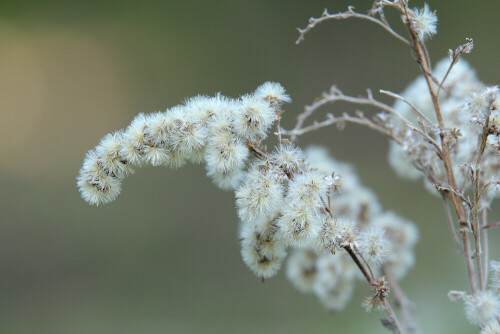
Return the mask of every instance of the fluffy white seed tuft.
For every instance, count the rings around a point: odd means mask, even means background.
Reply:
[[[314,248],[317,253],[321,255],[322,254],[333,253],[337,251],[339,247],[339,243],[341,240],[342,231],[339,225],[336,220],[329,215],[321,215],[322,223],[317,238],[315,239],[315,243]]]
[[[431,11],[427,3],[426,2],[423,8],[417,8],[412,10],[410,15],[410,19],[413,27],[417,34],[418,39],[422,41],[426,39],[431,37],[437,33],[437,24],[438,18],[435,11]]]
[[[121,190],[121,181],[116,177],[108,174],[108,172],[104,170],[95,151],[91,150],[87,154],[83,165],[77,178],[77,185],[79,188],[82,198],[90,204],[94,205],[105,204],[115,199],[119,194]]]
[[[389,242],[385,236],[384,230],[377,228],[372,227],[367,229],[366,229],[360,234],[358,250],[363,256],[367,260],[374,264],[379,265],[383,263],[387,257],[390,246]]]
[[[101,168],[106,171],[111,175],[122,178],[131,174],[134,172],[129,163],[121,157],[120,152],[125,140],[124,139],[124,134],[122,131],[118,131],[111,134],[106,135],[101,141],[99,145],[96,147],[95,152],[98,157],[101,164]]]
[[[316,263],[317,257],[315,253],[307,249],[295,249],[288,259],[287,263],[286,274],[291,283],[300,291],[305,293],[313,291],[313,285],[317,274]]]
[[[490,269],[491,267],[490,276],[491,286],[496,289],[500,289],[500,262],[498,261],[490,261]]]
[[[494,319],[500,315],[500,300],[498,296],[490,290],[485,291],[481,291],[474,295],[469,295],[464,298],[464,305],[466,316],[468,320],[471,324],[478,325],[484,324]]]
[[[500,326],[497,319],[496,321],[496,319],[489,322],[481,328],[480,333],[481,334],[500,334]]]
[[[284,244],[278,237],[276,233],[278,228],[274,221],[270,221],[259,226],[253,224],[243,223],[240,234],[242,258],[245,263],[259,278],[266,279],[275,275],[281,267],[282,262],[286,256],[286,248]]]
[[[238,214],[241,220],[245,222],[250,221],[256,221],[269,220],[275,217],[277,212],[280,208],[283,200],[283,186],[272,172],[258,166],[251,169],[247,174],[245,178],[245,182],[236,190],[236,203],[238,210]]]
[[[266,82],[258,87],[254,93],[256,97],[269,101],[274,104],[280,105],[283,103],[291,103],[291,98],[286,93],[285,89],[279,83],[271,82]]]
[[[236,133],[242,138],[252,141],[256,141],[264,138],[269,128],[273,123],[276,117],[274,109],[270,106],[269,102],[253,95],[246,95],[241,98],[238,110],[234,113],[234,128]]]

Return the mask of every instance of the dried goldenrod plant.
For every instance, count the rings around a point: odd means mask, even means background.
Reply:
[[[286,274],[293,285],[302,292],[314,293],[327,308],[341,311],[351,298],[357,280],[367,281],[373,293],[362,303],[367,310],[382,309],[389,316],[382,319],[383,326],[395,333],[419,333],[419,327],[411,312],[411,304],[398,284],[414,263],[414,247],[419,237],[415,224],[381,207],[372,191],[362,186],[352,166],[335,160],[322,147],[311,147],[304,150],[295,145],[296,138],[312,131],[332,125],[342,128],[348,123],[356,123],[377,131],[390,139],[389,162],[398,176],[415,180],[421,179],[431,194],[443,203],[451,234],[464,258],[469,285],[467,291],[449,291],[449,299],[463,302],[466,318],[484,334],[500,333],[500,262],[490,261],[488,251],[488,229],[499,225],[488,223],[487,212],[500,184],[500,90],[496,87],[488,87],[479,81],[474,71],[461,57],[473,49],[473,40],[467,37],[466,43],[449,52],[449,57],[432,67],[425,41],[437,33],[437,14],[426,5],[422,8],[410,8],[407,0],[378,0],[366,14],[356,12],[352,6],[345,12],[331,14],[325,10],[320,18],[311,18],[307,27],[299,30],[298,44],[316,25],[329,20],[357,18],[376,23],[408,48],[423,73],[400,94],[384,90],[378,93],[394,97],[394,105],[388,105],[376,99],[370,89],[364,97],[347,96],[334,85],[300,114],[294,127],[289,130],[281,128],[282,105],[292,101],[279,83],[266,82],[251,93],[238,98],[197,96],[163,112],[137,115],[127,128],[105,136],[97,147],[88,152],[77,180],[82,197],[91,204],[98,205],[112,201],[119,195],[124,178],[132,174],[134,168],[146,164],[178,168],[188,162],[205,163],[207,174],[219,188],[235,190],[240,227],[241,254],[244,262],[257,277],[264,280],[277,274],[287,257]],[[330,114],[323,120],[307,121],[323,106],[338,101],[373,107],[379,111],[370,117],[359,111],[337,115]],[[397,11],[408,36],[404,37],[393,29],[383,13],[388,9]],[[269,150],[263,143],[271,131],[276,136],[275,147]],[[388,300],[393,293],[401,313],[399,319]]]

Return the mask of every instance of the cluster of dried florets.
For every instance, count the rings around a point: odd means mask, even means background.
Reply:
[[[481,329],[480,334],[496,334],[500,333],[500,325],[499,321],[500,317],[500,297],[499,293],[500,283],[500,262],[495,261],[491,261],[490,266],[491,272],[489,288],[474,294],[468,294],[463,291],[450,291],[448,295],[452,301],[462,300],[464,304],[465,313],[468,321],[474,325],[478,325]]]
[[[485,184],[500,175],[498,136],[499,122],[500,95],[497,87],[487,87],[478,80],[473,69],[463,60],[455,64],[452,71],[448,71],[451,61],[445,59],[438,63],[432,75],[444,82],[439,91],[439,103],[443,121],[447,128],[440,130],[435,115],[434,104],[428,92],[427,84],[423,75],[416,79],[401,95],[407,101],[397,100],[393,108],[398,114],[410,121],[421,124],[426,136],[422,136],[422,131],[414,131],[396,117],[390,117],[391,121],[385,124],[403,144],[392,141],[390,146],[389,161],[391,165],[400,176],[412,179],[424,178],[426,186],[432,191],[448,185],[448,176],[439,153],[430,139],[439,142],[441,136],[447,141],[455,178],[459,191],[471,190],[471,172],[478,157],[483,129],[489,122],[487,144],[483,149],[479,183]],[[485,189],[483,198],[489,202],[498,193],[491,187]],[[422,119],[415,110],[416,108],[427,119]]]
[[[341,310],[351,298],[356,277],[366,278],[372,289],[372,296],[363,303],[367,309],[385,307],[390,317],[381,322],[396,334],[413,327],[407,301],[396,283],[414,263],[413,249],[418,237],[415,226],[391,212],[383,212],[374,194],[362,186],[351,167],[333,160],[323,149],[312,148],[304,152],[292,144],[297,136],[335,123],[341,128],[348,122],[367,126],[391,138],[389,162],[399,175],[412,179],[422,178],[429,190],[442,196],[453,236],[465,259],[471,292],[451,291],[450,298],[463,300],[467,319],[480,328],[482,334],[500,334],[500,263],[488,261],[487,228],[499,225],[487,223],[487,208],[500,186],[500,90],[496,87],[487,87],[478,80],[473,70],[460,57],[473,49],[472,39],[450,52],[450,59],[439,62],[433,71],[425,41],[437,32],[437,14],[426,4],[421,8],[410,8],[407,0],[377,0],[367,14],[357,13],[353,7],[334,15],[325,10],[320,18],[311,18],[306,28],[299,30],[298,44],[315,25],[330,19],[361,18],[375,23],[409,47],[423,73],[401,95],[381,90],[385,94],[397,99],[393,107],[374,99],[370,89],[366,98],[346,96],[335,86],[301,114],[295,127],[288,131],[280,128],[281,104],[290,100],[279,83],[265,83],[253,93],[236,99],[199,96],[169,110],[148,115],[139,114],[127,129],[107,135],[96,148],[88,152],[77,181],[84,200],[95,205],[112,201],[119,194],[122,180],[133,172],[132,167],[146,164],[179,167],[188,161],[206,164],[207,174],[222,189],[236,189],[236,203],[240,220],[241,255],[248,267],[261,279],[270,278],[278,272],[290,248],[293,252],[288,261],[287,276],[300,291],[315,293],[327,308]],[[344,113],[340,118],[330,114],[326,120],[303,126],[306,119],[322,105],[338,101],[372,106],[384,111],[369,119],[360,111],[354,116]],[[391,27],[384,13],[386,7],[396,9],[411,39],[401,36]],[[405,317],[405,326],[401,327],[387,300],[389,285],[395,287],[396,297]],[[277,126],[278,146],[269,154],[261,144],[273,123]],[[450,204],[456,214],[456,224],[450,210]],[[471,250],[469,238],[473,238],[475,250]],[[488,286],[488,270],[493,273]],[[248,163],[250,153],[257,157]],[[290,136],[291,142],[281,136]]]
[[[328,309],[342,310],[350,299],[355,287],[355,278],[363,278],[347,252],[338,252],[339,248],[347,246],[352,248],[369,266],[375,276],[388,275],[397,280],[401,279],[414,263],[413,248],[418,238],[416,226],[391,212],[383,212],[375,194],[361,185],[357,176],[350,165],[336,161],[330,157],[325,149],[312,147],[305,151],[309,164],[315,168],[317,173],[329,176],[333,170],[341,175],[336,184],[338,191],[331,192],[331,211],[335,218],[329,225],[325,222],[329,220],[327,215],[315,240],[294,250],[287,262],[287,276],[296,288],[303,292],[314,293]],[[364,304],[368,308],[381,305],[373,300],[381,301],[374,295]],[[335,242],[340,239],[344,242]]]
[[[287,249],[294,249],[288,263],[287,276],[298,289],[304,292],[314,292],[329,309],[342,309],[350,299],[355,286],[354,277],[362,277],[348,253],[340,251],[345,248],[363,259],[375,275],[382,275],[382,269],[399,280],[414,262],[413,248],[418,237],[415,226],[391,212],[383,212],[374,194],[362,186],[351,166],[334,161],[323,148],[310,148],[305,153],[290,144],[282,144],[272,154],[263,156],[253,162],[241,185],[236,191],[236,201],[241,222],[240,236],[243,260],[256,275],[264,280],[276,274],[285,258]],[[367,306],[379,305],[369,302]],[[342,173],[340,177],[333,171]]]
[[[268,129],[275,121],[281,104],[290,100],[282,86],[276,83],[267,82],[262,85],[252,94],[245,95],[236,100],[219,95],[214,97],[198,96],[187,100],[185,104],[174,107],[163,112],[137,115],[127,128],[105,136],[96,148],[88,152],[77,180],[82,197],[91,204],[99,205],[114,200],[120,192],[122,180],[133,172],[132,166],[147,164],[177,168],[182,166],[188,161],[195,163],[206,162],[207,173],[220,188],[228,189],[236,187],[241,179],[243,169],[249,154],[248,143],[259,143],[266,137]]]
[[[265,83],[253,93],[234,100],[220,96],[211,98],[199,96],[188,100],[184,105],[149,115],[139,114],[126,130],[107,135],[96,148],[88,153],[78,178],[78,184],[83,198],[92,204],[107,203],[119,194],[121,180],[132,172],[131,167],[147,163],[156,166],[180,167],[187,161],[206,163],[207,174],[223,189],[236,188],[236,203],[240,220],[241,253],[245,263],[261,279],[269,278],[278,272],[290,248],[295,249],[288,271],[290,280],[302,291],[314,291],[329,309],[341,309],[348,302],[354,287],[353,279],[356,275],[358,265],[371,285],[385,281],[380,275],[389,274],[396,279],[401,278],[413,263],[413,248],[418,234],[413,226],[394,214],[382,212],[375,195],[361,185],[351,167],[337,162],[330,158],[325,150],[313,147],[306,153],[286,140],[281,140],[279,122],[277,128],[279,143],[273,152],[267,153],[261,144],[271,126],[280,116],[280,105],[290,100],[281,86],[275,83]],[[370,304],[379,306],[388,290],[380,285]],[[251,152],[257,157],[249,163],[246,163]],[[345,177],[341,178],[334,171],[340,171]]]

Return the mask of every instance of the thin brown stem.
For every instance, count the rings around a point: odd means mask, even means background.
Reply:
[[[445,209],[447,220],[454,239],[461,253],[463,253],[463,249],[462,245],[459,240],[458,236],[456,232],[456,229],[454,225],[453,220],[449,206],[449,203],[448,196],[444,195],[443,197],[443,201]]]
[[[254,145],[253,143],[247,142],[246,145],[250,150],[252,152],[258,157],[262,159],[268,159],[268,155],[263,151]]]
[[[385,297],[383,300],[386,310],[388,314],[391,319],[394,326],[392,329],[394,334],[400,334],[402,333],[401,326],[389,302]]]
[[[461,222],[462,228],[461,227],[463,239],[464,252],[466,259],[466,264],[469,281],[471,289],[473,293],[473,294],[477,293],[477,284],[472,261],[471,252],[470,246],[468,238],[468,224],[465,222],[463,225]]]
[[[442,160],[446,171],[449,184],[453,189],[457,189],[449,149],[449,144],[445,138],[445,127],[437,96],[433,84],[434,80],[430,68],[426,65],[430,64],[427,60],[425,45],[420,42],[412,25],[407,4],[406,2],[401,8],[401,14],[406,18],[404,20],[411,37],[413,49],[417,58],[417,61],[424,75],[433,104],[440,129],[441,144],[443,153]],[[457,213],[458,219],[460,223],[463,245],[464,255],[471,289],[474,294],[477,292],[477,285],[469,242],[468,229],[469,225],[460,202],[454,193],[449,193],[453,205]]]
[[[401,309],[403,316],[403,328],[415,334],[419,334],[420,332],[417,324],[414,317],[411,312],[412,304],[404,293],[399,284],[394,278],[391,272],[387,267],[383,267],[383,273],[389,284],[389,285],[394,293],[397,303],[397,304]]]
[[[481,230],[483,245],[483,271],[484,275],[483,280],[484,278],[483,286],[487,285],[488,276],[489,252],[488,235],[488,231],[484,227],[487,223],[487,209],[483,207],[482,212],[482,226]]]
[[[344,248],[351,258],[355,263],[361,271],[364,276],[370,285],[372,284],[373,280],[373,278],[364,266],[360,261],[358,257],[354,251],[350,246],[345,246]]]
[[[302,135],[309,132],[319,130],[317,129],[335,124],[342,125],[346,123],[353,123],[363,125],[375,130],[384,135],[397,142],[398,144],[403,145],[402,141],[396,137],[394,137],[391,133],[381,126],[378,125],[366,118],[354,117],[348,115],[345,113],[340,117],[336,117],[330,114],[326,120],[320,122],[316,122],[309,126],[297,129],[289,130],[282,129],[282,134],[285,135],[291,136],[292,141],[298,136]]]
[[[485,234],[480,232],[480,216],[479,212],[480,200],[480,190],[479,192],[480,184],[480,168],[481,162],[486,146],[487,139],[490,131],[489,126],[489,111],[485,118],[485,123],[483,126],[478,152],[478,154],[474,170],[474,175],[473,179],[474,191],[474,237],[476,252],[476,265],[480,287],[481,290],[484,290],[485,284],[485,280],[483,277],[483,266],[481,262],[483,258],[481,243],[481,236]],[[483,232],[487,233],[486,232],[483,228]],[[488,106],[488,112],[490,109]]]
[[[302,29],[297,29],[300,35],[295,44],[298,44],[304,40],[305,34],[315,27],[318,24],[328,20],[334,19],[338,19],[357,18],[367,20],[376,24],[382,27],[393,36],[407,45],[411,45],[409,41],[394,31],[386,22],[369,15],[363,14],[358,13],[354,11],[354,7],[349,6],[347,11],[335,14],[331,14],[325,9],[322,14],[321,18],[310,18],[309,23],[306,28]]]
[[[344,248],[354,262],[358,267],[362,273],[369,284],[373,286],[374,282],[374,278],[360,261],[359,258],[353,249],[349,246],[345,246]],[[402,334],[401,327],[399,321],[390,304],[386,298],[382,298],[387,312],[390,318],[393,325],[391,328],[394,334]]]
[[[420,116],[430,124],[432,124],[431,120],[413,104],[409,101],[400,95],[390,91],[384,90],[380,90],[380,93],[387,95],[396,99],[398,99],[404,102],[409,106]]]
[[[390,106],[375,99],[369,89],[367,91],[367,97],[354,97],[342,94],[344,93],[336,87],[332,85],[329,92],[323,92],[320,98],[316,100],[313,104],[306,106],[304,111],[297,117],[297,122],[292,131],[298,131],[303,128],[304,123],[308,117],[309,117],[317,110],[325,104],[339,102],[348,102],[353,104],[366,105],[370,105],[385,111],[400,119],[405,124],[410,124],[412,123],[400,114]],[[295,140],[295,135],[292,135],[292,140]]]

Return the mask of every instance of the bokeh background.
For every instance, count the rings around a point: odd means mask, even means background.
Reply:
[[[371,1],[352,0],[262,1],[40,1],[0,1],[0,333],[354,333],[385,333],[379,323],[380,313],[366,314],[359,305],[370,289],[360,282],[355,296],[344,312],[332,313],[325,311],[314,296],[300,294],[287,281],[283,272],[263,283],[252,275],[240,259],[233,194],[214,188],[201,166],[187,166],[179,170],[144,167],[125,182],[121,197],[109,205],[93,208],[81,200],[74,181],[86,151],[95,146],[103,135],[126,126],[136,113],[163,110],[199,93],[235,96],[252,91],[266,80],[282,82],[294,100],[284,115],[283,125],[290,128],[300,110],[334,82],[349,95],[363,94],[366,88],[401,91],[419,72],[407,48],[371,23],[354,20],[329,22],[316,27],[298,47],[296,27],[305,27],[308,17],[320,15],[325,6],[332,12],[344,10],[349,3],[364,11],[371,7]],[[421,230],[421,240],[417,247],[417,265],[401,283],[417,306],[416,314],[425,333],[470,333],[475,331],[463,318],[462,305],[449,302],[445,294],[451,289],[467,289],[464,266],[445,224],[442,204],[417,184],[395,178],[387,163],[387,139],[359,127],[349,125],[342,133],[332,127],[301,138],[299,145],[324,144],[337,159],[353,162],[364,184],[377,192],[383,207],[416,222]],[[429,3],[439,14],[439,33],[428,45],[435,63],[468,37],[474,37],[476,48],[467,58],[485,84],[499,83],[500,38],[498,32],[499,1],[436,0]],[[499,232],[491,231],[492,257],[499,259]],[[321,120],[323,113],[353,110],[352,106],[340,104],[326,108],[316,116]],[[492,220],[500,217],[493,209]]]

